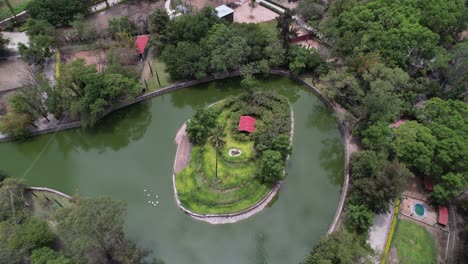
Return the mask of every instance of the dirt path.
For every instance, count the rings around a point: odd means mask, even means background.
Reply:
[[[186,133],[186,123],[184,123],[176,135],[175,141],[178,146],[177,149],[174,165],[174,173],[176,174],[183,170],[189,164],[192,145],[189,140]]]

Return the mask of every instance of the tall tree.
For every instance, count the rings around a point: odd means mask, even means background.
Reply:
[[[329,263],[344,264],[365,263],[370,261],[370,257],[372,250],[368,247],[363,239],[345,230],[341,230],[333,233],[330,235],[322,237],[318,243],[314,247],[306,259],[305,264]]]
[[[279,37],[284,49],[288,52],[289,50],[291,39],[297,36],[297,30],[292,27],[293,21],[294,21],[292,11],[288,10],[285,11],[285,12],[280,15],[277,19],[277,28],[280,30]]]
[[[225,143],[224,139],[225,135],[224,127],[218,125],[212,130],[211,134],[212,132],[210,139],[211,143],[215,146],[216,157],[215,166],[215,178],[217,181],[218,177],[218,160],[219,148],[223,146]]]
[[[263,152],[261,157],[259,171],[259,175],[263,183],[271,183],[269,184],[275,183],[283,178],[284,161],[280,152],[272,150],[267,150]]]
[[[36,19],[45,20],[53,25],[58,26],[67,26],[76,14],[81,14],[85,15],[89,14],[90,10],[90,6],[95,0],[85,0],[81,1],[69,0],[51,0],[47,1],[39,0],[33,0],[27,3],[26,9],[32,18]]]
[[[114,201],[108,198],[96,198],[94,199],[82,199],[78,203],[71,207],[65,207],[58,210],[54,217],[57,222],[57,232],[64,244],[65,251],[74,258],[75,262],[84,262],[93,264],[113,262],[120,263],[143,263],[144,259],[147,255],[147,252],[137,247],[125,238],[123,228],[125,213],[125,203]]]
[[[7,52],[7,46],[9,43],[9,39],[5,38],[1,32],[0,35],[0,56],[5,55]]]

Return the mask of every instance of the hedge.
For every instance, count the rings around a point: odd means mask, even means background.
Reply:
[[[280,7],[284,9],[285,10],[289,10],[289,8],[285,6],[280,3],[273,0],[264,0],[272,4]]]
[[[387,257],[389,253],[393,238],[397,223],[398,223],[398,217],[399,211],[400,201],[401,200],[397,199],[395,205],[395,210],[392,222],[391,230],[390,230],[388,238],[386,244],[385,248],[384,253],[381,260],[381,264],[385,264],[386,262]]]
[[[282,12],[276,8],[273,7],[269,5],[264,3],[265,2],[261,2],[258,4],[280,15],[282,14]]]

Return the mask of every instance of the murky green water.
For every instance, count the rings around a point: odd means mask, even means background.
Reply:
[[[236,224],[215,226],[189,218],[178,209],[174,200],[171,175],[176,146],[174,142],[175,133],[186,119],[190,117],[196,107],[203,107],[228,95],[240,93],[239,79],[220,81],[171,93],[111,114],[96,129],[89,131],[77,129],[36,137],[25,142],[0,144],[0,168],[13,176],[24,177],[29,185],[51,187],[70,194],[79,193],[84,196],[96,196],[105,195],[128,202],[126,230],[129,237],[150,248],[168,264],[189,264],[298,263],[329,227],[338,204],[343,174],[343,148],[335,118],[316,97],[303,86],[284,78],[273,77],[261,83],[262,88],[276,90],[290,99],[295,113],[295,133],[293,145],[293,154],[289,162],[288,175],[280,192],[279,198],[271,207],[248,219]],[[150,190],[159,197],[146,197],[144,189]],[[150,198],[159,202],[158,206],[149,205]]]

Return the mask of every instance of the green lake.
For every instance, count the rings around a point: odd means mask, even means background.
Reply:
[[[127,201],[128,211],[125,228],[129,238],[150,249],[168,264],[190,264],[299,263],[320,237],[326,233],[337,208],[343,179],[344,157],[342,141],[335,117],[307,87],[283,77],[272,77],[259,83],[263,89],[275,90],[288,97],[293,106],[295,121],[295,130],[292,156],[288,163],[287,176],[279,193],[278,199],[268,208],[248,219],[235,224],[213,225],[191,219],[178,209],[175,203],[172,182],[172,168],[176,147],[174,140],[176,132],[197,107],[204,107],[227,96],[241,93],[239,78],[234,78],[193,87],[170,93],[110,114],[93,130],[76,129],[35,137],[22,142],[0,144],[0,168],[14,177],[23,177],[29,185],[54,188],[65,193],[94,197],[103,195]],[[158,202],[157,206],[150,205],[149,200]]]

